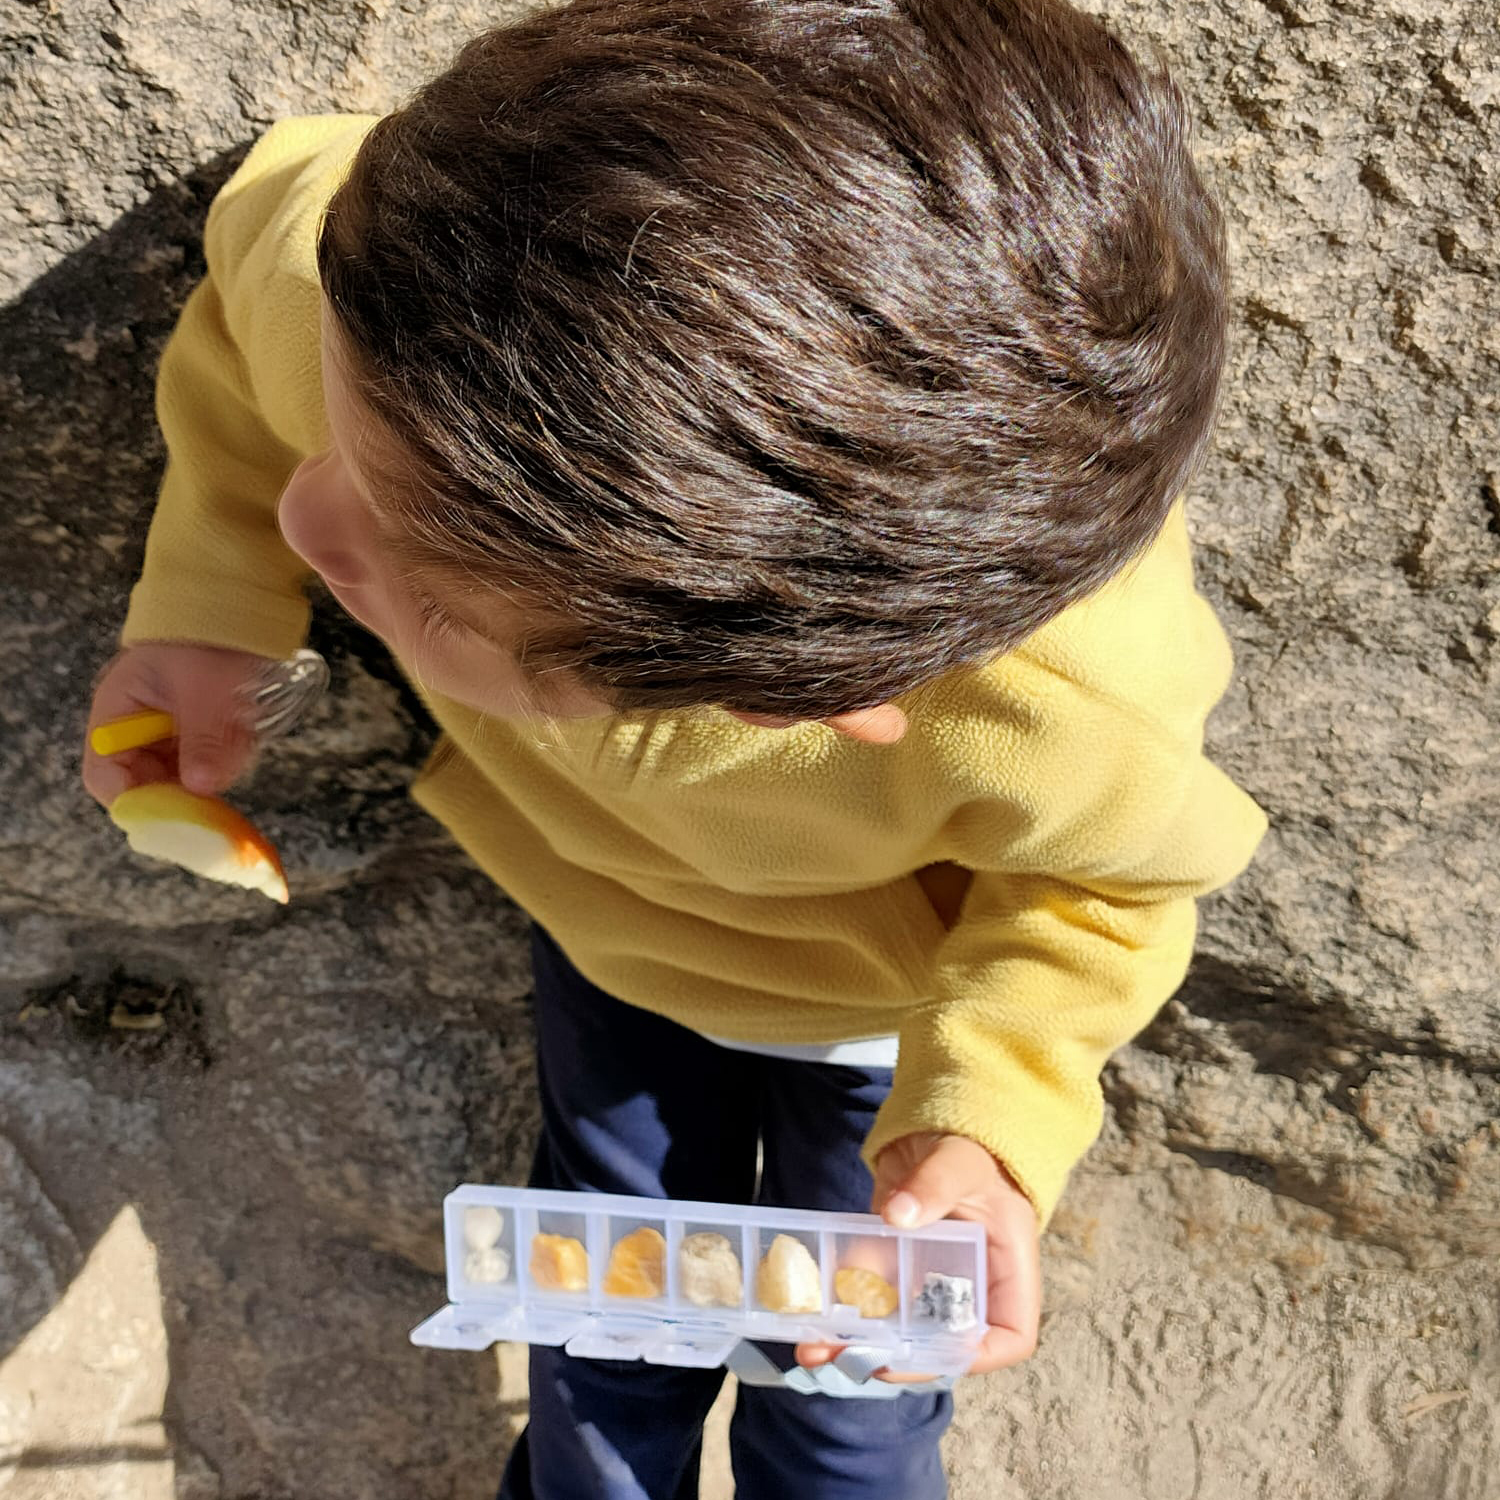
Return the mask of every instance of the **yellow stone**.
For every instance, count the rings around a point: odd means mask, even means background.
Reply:
[[[835,1292],[838,1303],[856,1308],[861,1316],[869,1318],[885,1318],[897,1310],[899,1298],[896,1288],[875,1272],[862,1267],[844,1267],[835,1273]]]
[[[603,1283],[603,1291],[610,1296],[645,1298],[661,1296],[665,1289],[665,1239],[655,1228],[641,1227],[617,1241],[613,1247]]]
[[[586,1290],[588,1283],[588,1255],[582,1243],[576,1238],[552,1234],[540,1233],[533,1238],[529,1269],[533,1284],[539,1289],[575,1292]]]

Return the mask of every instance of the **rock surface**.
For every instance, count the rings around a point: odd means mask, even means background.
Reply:
[[[1496,294],[1500,12],[1441,0],[1104,1],[1128,37],[1159,36],[1200,114],[1199,155],[1226,205],[1235,260],[1235,353],[1217,445],[1191,503],[1203,581],[1238,644],[1239,678],[1210,728],[1216,758],[1270,810],[1274,829],[1251,874],[1205,908],[1199,961],[1181,995],[1108,1072],[1109,1122],[1052,1226],[1042,1350],[1026,1367],[965,1385],[948,1454],[958,1498],[1484,1500],[1499,1497],[1500,921],[1497,637],[1500,633],[1500,320]],[[523,920],[403,797],[428,731],[377,647],[323,610],[315,640],[336,666],[334,692],[307,730],[269,754],[236,798],[276,840],[295,876],[292,908],[138,866],[77,784],[82,707],[125,605],[162,456],[151,413],[152,370],[175,312],[201,269],[200,228],[211,194],[259,131],[284,114],[387,107],[471,33],[516,8],[467,0],[253,0],[197,6],[181,0],[14,0],[2,8],[0,438],[0,1225],[0,1495],[154,1496],[169,1460],[180,1500],[331,1500],[488,1494],[524,1400],[517,1359],[494,1360],[412,1350],[405,1331],[441,1302],[439,1199],[460,1179],[520,1180],[535,1128]],[[58,1333],[69,1293],[125,1215],[141,1229],[92,1306],[121,1324],[105,1348],[135,1349],[142,1297],[165,1332],[168,1389]],[[144,1031],[110,1025],[119,1007],[162,1019]],[[101,1414],[85,1434],[69,1410],[83,1401]]]

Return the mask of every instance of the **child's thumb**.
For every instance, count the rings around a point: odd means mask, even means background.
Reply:
[[[881,1205],[880,1212],[888,1224],[900,1228],[920,1228],[946,1217],[973,1189],[972,1143],[953,1136],[936,1137],[930,1149],[895,1182]]]
[[[204,795],[212,795],[224,791],[239,777],[248,762],[253,745],[253,737],[249,729],[235,718],[231,708],[223,712],[185,724],[179,723],[178,748],[178,778],[187,790]]]

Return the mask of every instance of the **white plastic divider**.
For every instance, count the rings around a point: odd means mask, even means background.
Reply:
[[[857,1314],[857,1309],[852,1312],[847,1310],[852,1306],[839,1297],[836,1282],[839,1267],[837,1261],[837,1241],[830,1233],[823,1247],[824,1283],[824,1301],[825,1315],[832,1318],[837,1314],[837,1319],[841,1324]]]
[[[665,1256],[665,1287],[667,1306],[675,1313],[686,1311],[687,1305],[680,1291],[680,1268],[678,1263],[682,1238],[682,1220],[668,1218],[664,1225],[666,1245]]]
[[[609,1219],[604,1213],[585,1218],[585,1246],[588,1257],[588,1291],[589,1307],[598,1310],[604,1309],[606,1301],[602,1286],[610,1252],[609,1235]]]
[[[458,1304],[468,1300],[468,1283],[465,1274],[466,1248],[462,1207],[456,1214],[445,1202],[444,1225],[444,1241],[446,1288],[450,1304]]]
[[[516,1241],[516,1253],[514,1259],[514,1272],[519,1296],[523,1303],[528,1302],[532,1294],[530,1266],[530,1248],[538,1231],[536,1212],[522,1204],[516,1204],[512,1206],[513,1225]]]
[[[758,1236],[755,1223],[745,1220],[741,1229],[741,1257],[743,1310],[746,1316],[753,1316],[758,1308],[756,1285],[758,1266]]]
[[[897,1241],[898,1271],[899,1282],[898,1327],[904,1337],[912,1335],[911,1303],[915,1294],[912,1284],[913,1271],[909,1239],[902,1237]]]

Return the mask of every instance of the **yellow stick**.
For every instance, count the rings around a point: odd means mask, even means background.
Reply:
[[[90,743],[95,753],[101,756],[110,756],[173,737],[177,731],[174,717],[165,711],[148,709],[119,717],[96,726],[91,732]]]

